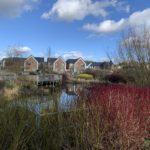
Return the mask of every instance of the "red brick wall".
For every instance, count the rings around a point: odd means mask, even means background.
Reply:
[[[85,65],[84,61],[80,60],[75,64],[74,68],[75,66],[75,72],[80,73],[84,71],[85,69]]]
[[[33,72],[31,71],[36,71],[37,69],[37,61],[31,57],[32,58],[28,58],[25,62],[24,70],[26,71]]]
[[[55,64],[54,69],[56,70],[53,70],[60,73],[64,73],[66,69],[65,66],[66,68],[66,63],[61,59],[60,59],[56,61]]]

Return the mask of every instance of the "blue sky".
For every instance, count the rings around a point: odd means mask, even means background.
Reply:
[[[106,59],[108,54],[113,57],[115,55],[117,48],[117,44],[119,40],[122,33],[126,28],[144,24],[149,25],[150,23],[150,0],[0,0],[0,52],[1,58],[5,56],[8,46],[16,47],[23,52],[27,51],[29,55],[30,54],[37,56],[46,56],[48,47],[52,49],[51,50],[52,56],[56,57],[60,55],[64,57],[65,59],[70,58],[82,57],[85,59],[95,60],[97,61]]]

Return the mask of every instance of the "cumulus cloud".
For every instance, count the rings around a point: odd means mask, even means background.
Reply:
[[[13,57],[25,55],[31,52],[33,50],[29,47],[25,46],[9,46],[8,48],[4,49],[0,49],[0,60],[6,57]]]
[[[127,2],[123,1],[122,1],[115,3],[116,5],[116,9],[119,11],[125,11],[127,13],[131,12],[130,11],[130,6]]]
[[[5,54],[6,52],[6,56],[13,57],[15,57],[25,55],[31,51],[33,50],[29,47],[25,46],[9,46],[6,51]]]
[[[68,21],[81,20],[85,18],[85,17],[90,15],[95,16],[102,16],[104,17],[108,15],[108,13],[106,10],[106,8],[111,7],[121,8],[123,5],[127,5],[124,3],[118,2],[118,0],[106,0],[102,1],[84,0],[57,0],[57,1],[52,7],[49,11],[42,14],[42,18],[47,19],[51,18],[52,17],[62,20]],[[129,8],[128,9],[129,11]]]
[[[32,50],[30,47],[22,46],[24,47],[20,47],[16,48],[18,52],[24,53],[29,52]]]
[[[62,57],[65,59],[71,59],[69,58],[74,59],[81,57],[83,57],[82,53],[79,51],[68,51],[70,52],[65,52]]]
[[[149,19],[150,15],[150,8],[148,8],[142,11],[139,11],[132,14],[129,18],[130,19],[127,19],[128,24],[132,26],[136,25],[140,25],[145,24],[146,25],[150,25],[150,17]]]
[[[58,52],[53,56],[57,57],[62,56],[65,60],[70,59],[76,59],[82,57],[80,58],[87,59],[91,59],[94,57],[91,55],[85,55],[87,56],[83,55],[83,53],[82,52],[78,50],[79,51],[74,51],[76,50],[72,51],[67,51],[65,52],[61,51],[63,52]]]
[[[94,24],[87,24],[83,26],[83,29],[91,31],[98,33],[106,33],[113,32],[119,30],[121,30],[126,24],[126,20],[124,19],[119,20],[121,21],[116,22],[112,20],[107,20],[99,24],[100,25]]]
[[[27,11],[31,11],[33,9],[34,5],[38,3],[41,0],[0,0],[0,17],[14,17],[19,16],[22,12]]]
[[[2,51],[0,49],[0,60],[1,60],[6,57],[6,54]]]
[[[109,33],[118,31],[130,26],[132,27],[135,26],[144,25],[149,26],[150,24],[150,18],[149,20],[150,12],[150,8],[146,9],[142,11],[139,11],[135,12],[128,17],[130,18],[122,18],[122,19],[118,21],[110,20],[106,20],[98,24],[87,24],[83,26],[83,29],[89,31],[91,31],[98,34],[105,33]]]

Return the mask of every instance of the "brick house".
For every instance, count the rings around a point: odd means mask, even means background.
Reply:
[[[77,58],[79,59],[68,59],[67,62],[67,70],[71,71],[73,73],[79,73],[83,72],[86,68],[86,64],[84,60],[81,58]]]
[[[24,62],[26,58],[16,57],[10,57],[2,59],[1,64],[1,68],[7,70],[19,72],[17,71],[23,71],[24,69]]]
[[[44,58],[43,57],[39,57],[29,56],[24,62],[24,71],[27,72],[34,72],[40,70],[40,69],[44,64]]]
[[[59,58],[49,58],[47,59],[48,67],[51,71],[59,73],[64,73],[66,70],[66,64],[65,60],[61,57],[57,57]]]

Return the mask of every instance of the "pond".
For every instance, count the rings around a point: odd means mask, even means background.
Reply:
[[[34,113],[37,115],[42,116],[48,114],[54,113],[54,111],[59,112],[65,112],[70,111],[70,110],[76,103],[80,96],[80,94],[83,90],[85,86],[86,85],[73,84],[69,84],[64,87],[54,89],[50,89],[46,88],[45,91],[47,91],[46,94],[42,93],[37,95],[31,95],[31,96],[26,98],[22,97],[22,98],[17,100],[15,99],[11,101],[5,106],[5,110],[11,108],[19,107],[25,109]],[[2,107],[1,110],[2,112]]]

